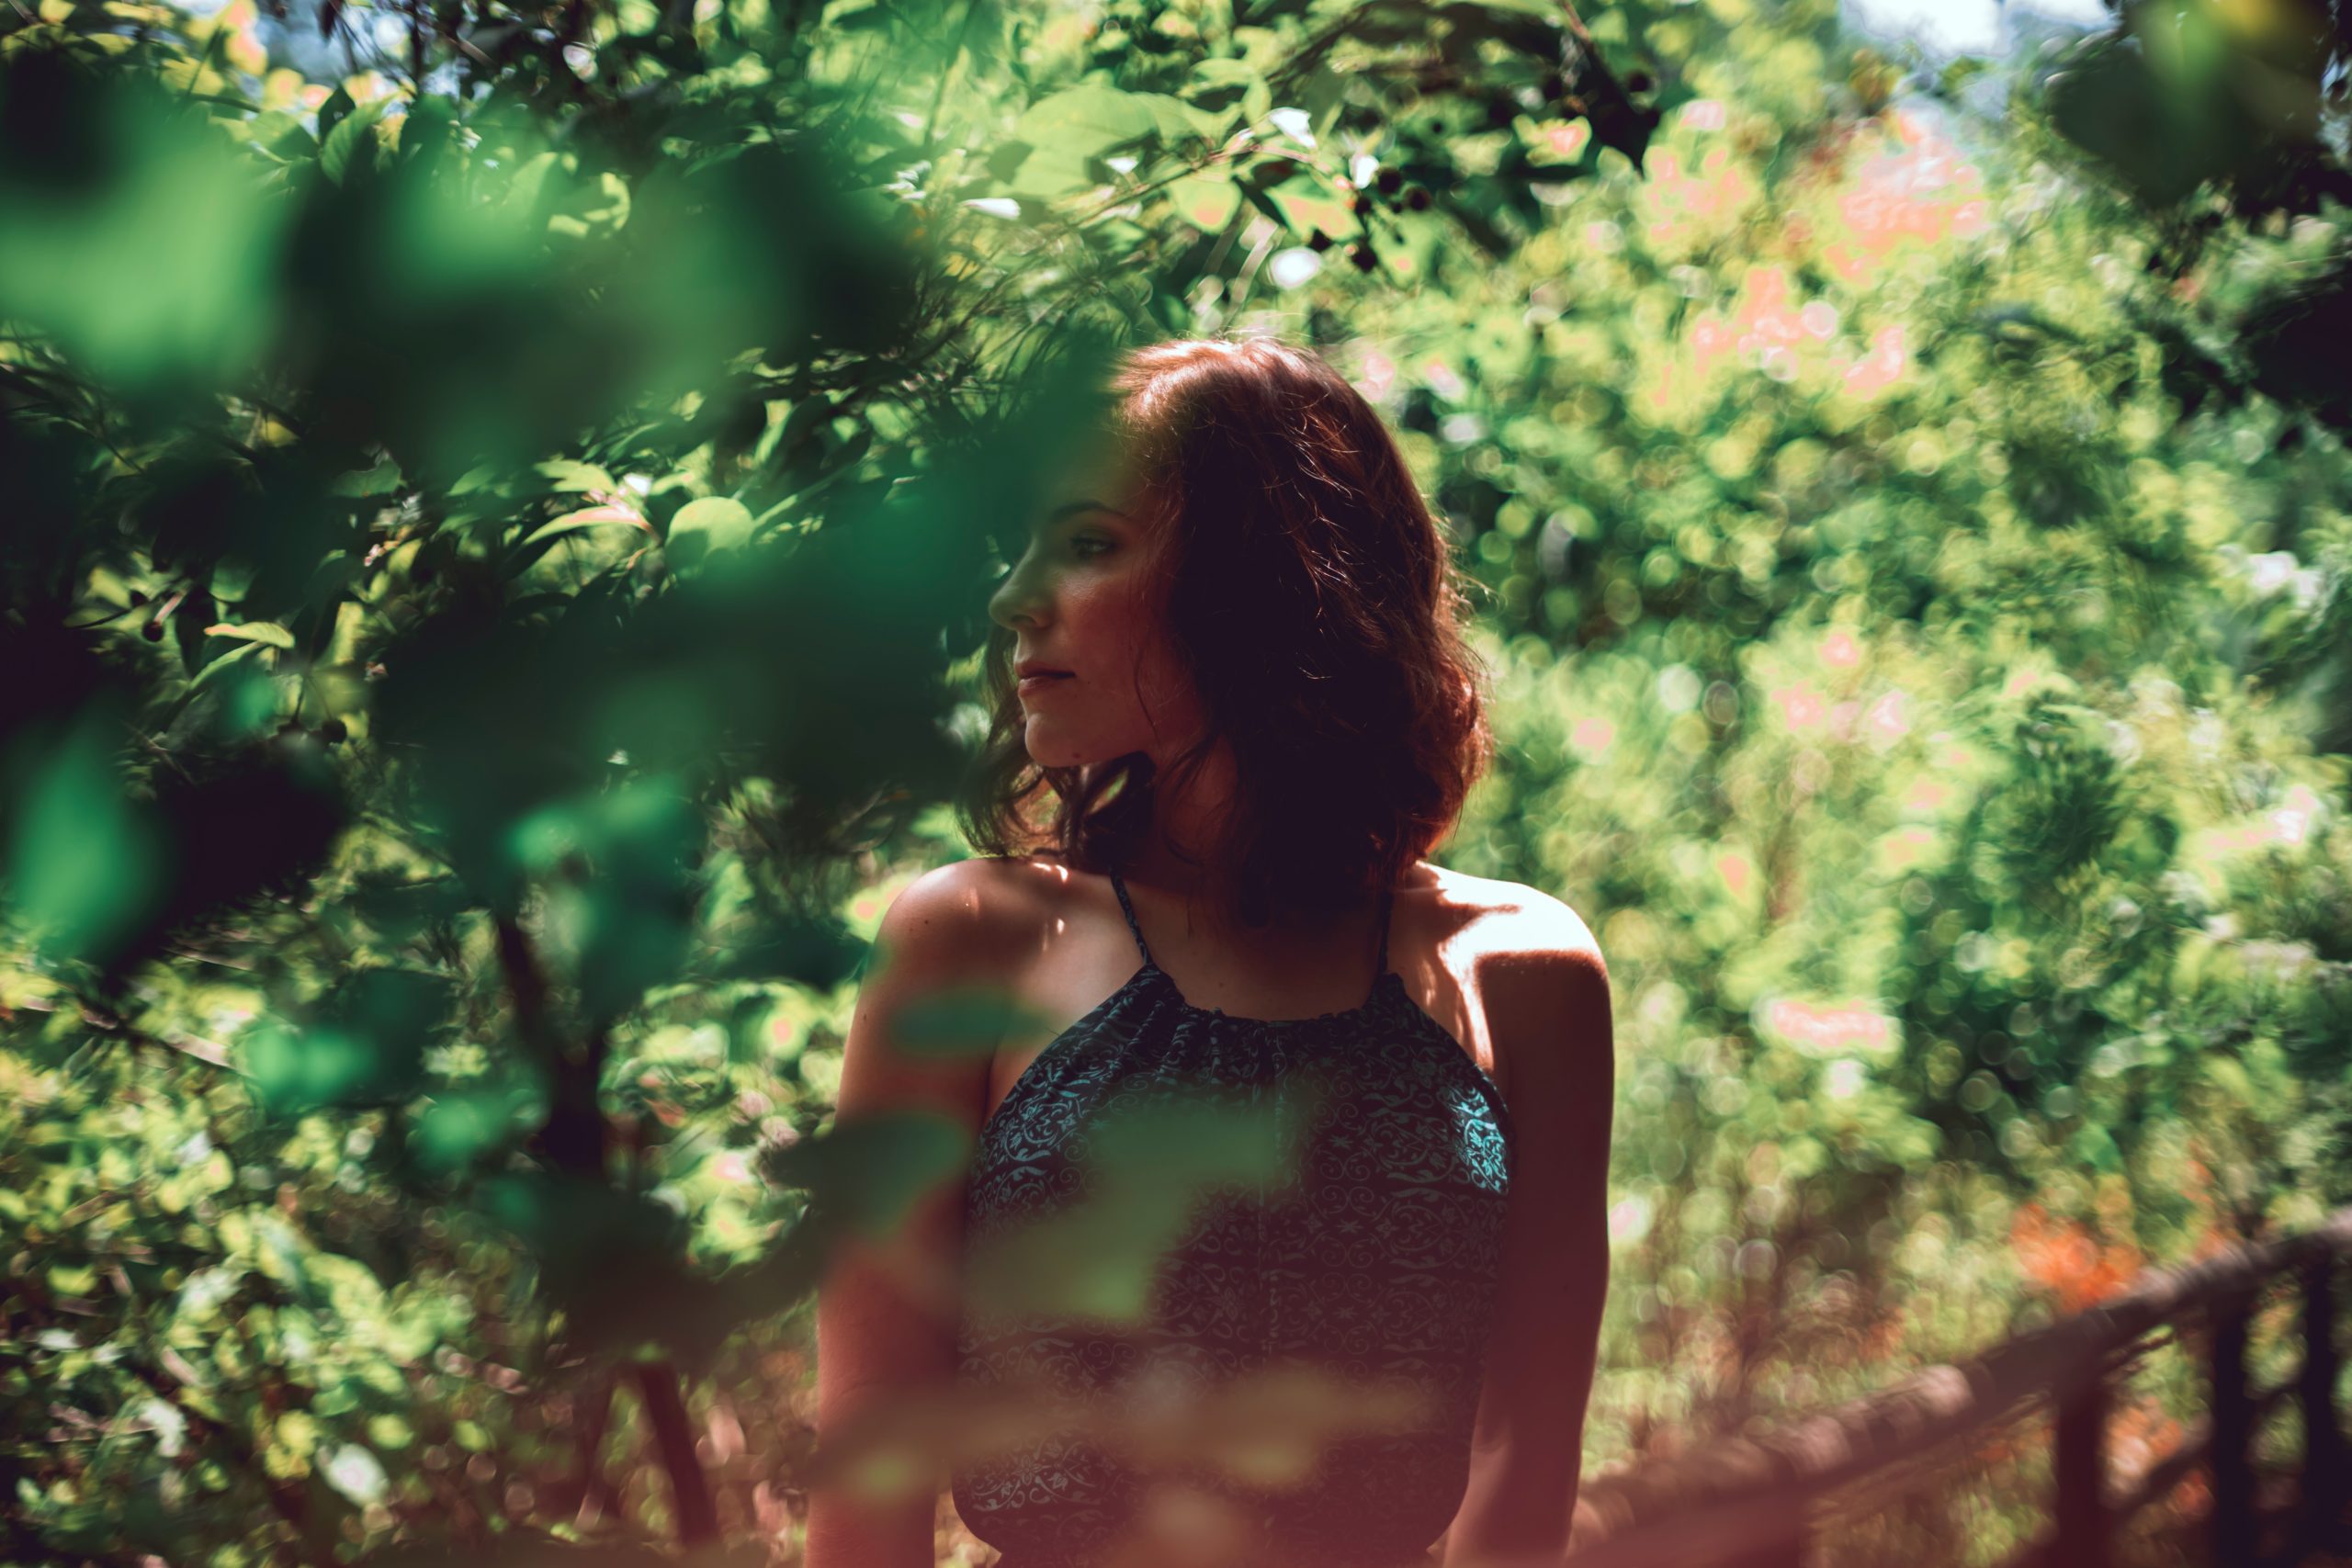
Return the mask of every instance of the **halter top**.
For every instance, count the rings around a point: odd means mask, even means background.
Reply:
[[[957,1341],[957,1388],[989,1414],[982,1439],[952,1468],[952,1500],[969,1531],[1004,1553],[998,1568],[1097,1568],[1140,1525],[1164,1528],[1205,1494],[1269,1560],[1306,1568],[1381,1568],[1422,1562],[1462,1503],[1500,1269],[1504,1209],[1514,1156],[1510,1111],[1491,1078],[1412,998],[1387,964],[1388,893],[1381,897],[1375,981],[1359,1007],[1305,1019],[1251,1019],[1190,1005],[1152,959],[1122,879],[1110,877],[1143,963],[1129,980],[1043,1049],[981,1129],[966,1202],[966,1288]]]

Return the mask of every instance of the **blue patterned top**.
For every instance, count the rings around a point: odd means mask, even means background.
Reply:
[[[958,1344],[958,1389],[998,1416],[953,1475],[953,1500],[969,1530],[1004,1553],[999,1568],[1097,1568],[1142,1521],[1204,1500],[1236,1509],[1250,1550],[1297,1568],[1381,1568],[1422,1562],[1461,1504],[1498,1280],[1513,1141],[1508,1107],[1489,1077],[1411,997],[1386,962],[1389,896],[1382,896],[1376,980],[1363,1005],[1306,1020],[1250,1020],[1189,1005],[1152,959],[1123,881],[1111,877],[1143,963],[1129,981],[1043,1049],[984,1126],[974,1156],[966,1210],[967,1291]]]

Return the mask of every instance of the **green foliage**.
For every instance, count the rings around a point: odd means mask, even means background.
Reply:
[[[1612,970],[1621,1057],[1611,1305],[1589,1448],[1614,1459],[1853,1391],[2094,1296],[2102,1280],[2350,1198],[2344,754],[2352,750],[2342,390],[2297,351],[2335,310],[2341,214],[2323,182],[2272,218],[2267,142],[2106,142],[2080,92],[2138,93],[2109,39],[1997,129],[1945,118],[1835,33],[1833,6],[1340,4],[702,7],[322,13],[322,29],[408,20],[409,58],[314,85],[269,52],[255,12],[54,0],[0,18],[0,468],[13,533],[0,564],[0,847],[6,1347],[0,1354],[9,1560],[764,1559],[812,1472],[806,1304],[832,1247],[888,1235],[965,1144],[937,1118],[829,1126],[854,985],[891,886],[961,847],[937,802],[958,758],[990,549],[1091,429],[1090,370],[1121,341],[1267,326],[1320,345],[1385,409],[1476,578],[1506,757],[1440,858],[1560,894],[1590,918]],[[1171,1213],[1157,1166],[1060,1236],[991,1262],[993,1289],[1128,1303]],[[1133,1135],[1199,1182],[1250,1178],[1244,1126]],[[969,995],[910,1021],[919,1049],[980,1051],[1013,1023],[1001,997]],[[2078,142],[2155,168],[2112,196]]]
[[[1413,299],[1317,298],[1354,333],[1359,383],[1384,399],[1479,579],[1506,757],[1445,852],[1449,864],[1553,890],[1590,918],[1611,968],[1622,1055],[1612,1299],[1589,1452],[1617,1456],[1883,1383],[1897,1366],[1951,1355],[2091,1296],[2067,1247],[2026,1245],[2029,1224],[2078,1228],[2090,1258],[2177,1259],[2261,1229],[2307,1224],[2352,1196],[2345,765],[2345,458],[2321,376],[2297,399],[2256,379],[2269,337],[2233,333],[2300,258],[2332,254],[2343,216],[2219,229],[2177,276],[2169,230],[2100,187],[2035,118],[2000,132],[1915,98],[1860,120],[1825,110],[1821,41],[1754,28],[1687,62],[1699,101],[1653,141],[1646,180],[1600,184],[1500,266],[1440,267]]]
[[[849,989],[871,936],[877,853],[937,853],[964,694],[951,676],[985,629],[986,560],[1095,427],[1093,376],[1108,348],[1191,323],[1199,288],[1255,276],[1274,226],[1404,280],[1462,233],[1499,255],[1528,232],[1527,168],[1481,155],[1466,195],[1450,121],[1555,109],[1637,162],[1658,111],[1616,77],[1640,51],[1585,46],[1560,18],[1513,5],[1263,6],[1249,17],[1125,2],[1094,18],[1027,7],[824,6],[320,8],[351,73],[312,83],[289,39],[243,0],[203,17],[125,0],[51,0],[0,18],[0,475],[15,530],[0,571],[0,907],[6,1093],[21,1116],[0,1149],[10,1336],[0,1363],[12,1562],[148,1554],[210,1562],[647,1552],[782,1533],[810,1456],[789,1392],[805,1372],[808,1291],[836,1244],[885,1236],[968,1148],[937,1119],[828,1128]],[[937,1049],[977,1050],[1008,1023],[998,998],[929,1021]],[[359,44],[391,27],[408,48],[360,70]]]

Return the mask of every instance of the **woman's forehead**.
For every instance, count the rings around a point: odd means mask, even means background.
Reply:
[[[1050,502],[1055,508],[1082,501],[1091,501],[1124,510],[1136,499],[1136,474],[1127,453],[1114,440],[1095,443],[1062,468],[1052,483]]]

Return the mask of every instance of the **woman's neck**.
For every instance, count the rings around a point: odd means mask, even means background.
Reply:
[[[1228,940],[1257,942],[1270,939],[1270,931],[1243,928],[1236,917],[1236,855],[1231,847],[1227,814],[1236,796],[1237,773],[1229,745],[1220,739],[1208,753],[1196,774],[1185,781],[1170,781],[1164,767],[1156,765],[1152,823],[1144,840],[1119,868],[1129,886],[1141,885],[1182,902],[1193,923]],[[1295,934],[1308,934],[1294,918],[1279,922]],[[1191,858],[1178,855],[1179,843]]]
[[[1238,775],[1229,744],[1220,739],[1206,753],[1196,771],[1182,780],[1170,776],[1169,762],[1182,748],[1173,749],[1167,759],[1155,758],[1151,824],[1142,840],[1120,867],[1123,878],[1184,900],[1199,916],[1231,908],[1234,863],[1228,814],[1236,798]]]

